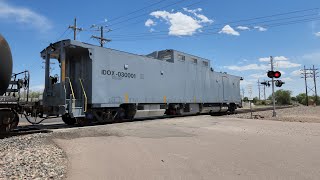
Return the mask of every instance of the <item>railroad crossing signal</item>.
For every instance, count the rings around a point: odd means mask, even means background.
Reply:
[[[262,85],[270,87],[271,85],[269,81],[264,81],[266,82],[261,82]]]
[[[278,87],[282,87],[283,83],[284,84],[286,83],[281,80],[276,80],[274,81],[277,88]],[[261,82],[262,85],[269,87],[271,86],[270,81],[264,81],[266,82]]]
[[[267,76],[270,78],[280,78],[281,76],[281,72],[277,71],[268,71]]]
[[[284,84],[286,83],[280,80],[276,80],[275,83],[276,86],[278,87],[282,87],[283,83]]]

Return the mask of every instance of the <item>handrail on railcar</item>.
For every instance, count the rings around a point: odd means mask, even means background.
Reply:
[[[85,102],[84,107],[84,112],[87,112],[87,96],[84,88],[83,83],[81,78],[79,78],[79,79],[82,89],[85,99],[85,100],[84,104]]]

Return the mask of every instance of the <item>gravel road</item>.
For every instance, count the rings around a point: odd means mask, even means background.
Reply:
[[[0,179],[66,179],[125,179],[263,179],[318,179],[320,163],[318,156],[320,144],[320,107],[307,107],[302,106],[292,108],[277,110],[278,117],[272,118],[272,111],[254,112],[261,120],[248,120],[250,113],[216,117],[206,115],[142,121],[86,127],[79,127],[68,129],[56,129],[53,133],[45,134],[36,134],[0,139]]]
[[[277,117],[272,117],[272,110],[269,111],[253,112],[254,117],[258,119],[271,120],[281,121],[296,122],[305,122],[316,123],[320,123],[320,106],[315,107],[311,106],[297,106],[297,107],[281,109],[277,109],[276,111],[277,113]],[[225,117],[234,118],[239,118],[250,119],[251,116],[250,113],[244,113],[242,114],[236,114],[227,116]]]
[[[31,134],[33,135],[18,136],[4,139],[0,139],[0,179],[64,179],[67,168],[67,160],[64,152],[53,143],[50,139],[48,134]]]
[[[133,180],[150,179],[209,179],[300,179],[320,179],[320,159],[318,158],[320,150],[320,123],[283,122],[279,121],[253,120],[234,118],[216,117],[205,115],[197,116],[115,124],[101,126],[77,128],[66,130],[62,129],[55,131],[54,140],[66,153],[69,160],[68,179],[114,179],[118,180],[127,179]]]

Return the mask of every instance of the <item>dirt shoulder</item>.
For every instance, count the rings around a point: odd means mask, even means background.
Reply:
[[[276,109],[277,115],[277,117],[272,117],[272,110],[266,111],[257,112],[253,112],[253,115],[255,119],[271,120],[281,121],[294,122],[303,122],[316,123],[320,123],[320,106],[315,107],[313,106],[299,106],[290,108],[282,109]],[[251,115],[250,113],[245,113],[243,114],[236,114],[227,116],[227,117],[232,118],[239,118],[250,119]]]

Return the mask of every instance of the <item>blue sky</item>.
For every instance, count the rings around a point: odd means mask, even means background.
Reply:
[[[113,41],[105,45],[112,48],[139,54],[147,54],[156,50],[167,49],[175,49],[206,58],[211,60],[211,66],[217,71],[221,71],[241,76],[246,79],[241,83],[247,97],[247,85],[252,83],[254,96],[258,94],[256,83],[258,79],[263,80],[269,65],[266,58],[272,55],[276,60],[276,68],[284,73],[282,78],[286,83],[282,88],[293,91],[294,95],[304,92],[304,82],[300,77],[298,72],[305,64],[308,68],[312,65],[320,66],[320,17],[319,13],[320,1],[316,0],[301,1],[295,0],[284,0],[280,1],[274,0],[221,1],[201,0],[143,0],[127,1],[123,0],[93,1],[55,1],[51,2],[39,0],[26,1],[14,0],[0,0],[0,33],[4,35],[11,45],[14,61],[14,72],[30,69],[32,77],[32,88],[36,90],[42,87],[44,81],[43,76],[44,72],[39,52],[52,42],[62,39],[72,38],[72,32],[66,28],[73,23],[73,18],[77,17],[79,27],[85,28],[78,36],[78,40],[98,45],[97,41],[89,38],[94,34],[98,35],[90,25],[108,25],[113,31],[104,34]],[[270,93],[270,88],[267,88],[267,97]]]

